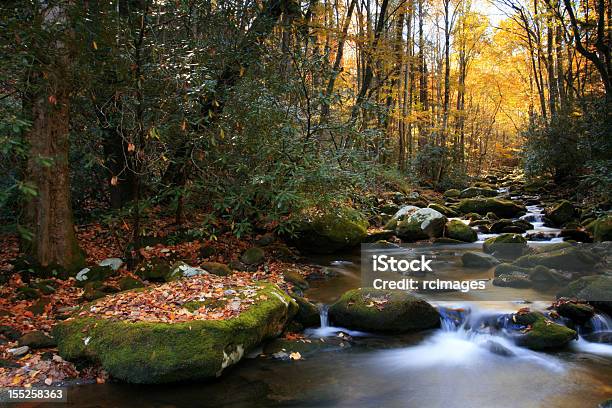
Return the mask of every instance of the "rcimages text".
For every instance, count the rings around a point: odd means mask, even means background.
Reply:
[[[438,291],[446,291],[451,290],[464,292],[468,292],[472,290],[483,290],[486,288],[484,280],[443,280],[439,279],[431,280],[418,280],[410,278],[395,280],[377,278],[373,280],[373,287],[376,289],[391,290],[415,290]],[[433,272],[431,264],[433,260],[427,259],[425,255],[421,255],[419,259],[397,259],[392,256],[382,255],[373,255],[372,260],[373,272],[395,272],[399,273],[416,272]]]

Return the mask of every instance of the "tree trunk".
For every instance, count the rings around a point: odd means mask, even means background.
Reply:
[[[26,224],[33,238],[23,242],[24,252],[32,257],[42,266],[60,266],[72,272],[84,265],[84,254],[78,245],[75,234],[71,207],[69,159],[70,88],[66,78],[70,78],[70,58],[64,44],[58,40],[48,46],[54,48],[48,55],[47,64],[37,67],[32,76],[37,82],[37,87],[28,103],[31,108],[31,126],[25,137],[30,149],[26,169],[26,181],[35,187],[37,192],[36,196],[28,198],[26,205]],[[66,19],[66,10],[58,5],[44,11],[43,25],[62,24]]]

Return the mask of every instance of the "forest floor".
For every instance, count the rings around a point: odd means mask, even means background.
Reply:
[[[87,301],[85,288],[78,286],[75,278],[64,280],[53,278],[44,280],[44,284],[51,289],[40,295],[21,292],[25,282],[19,274],[10,274],[13,260],[19,256],[18,238],[14,236],[5,236],[0,247],[0,273],[11,275],[9,281],[0,286],[0,387],[62,384],[67,381],[104,383],[108,376],[98,367],[78,367],[60,357],[54,345],[21,351],[19,341],[23,334],[35,332],[51,336],[53,326],[60,320],[64,319]],[[231,318],[249,306],[250,284],[256,281],[271,282],[286,290],[290,290],[293,284],[285,281],[283,272],[289,270],[296,272],[305,277],[322,272],[317,268],[300,262],[298,255],[276,257],[273,250],[266,255],[266,261],[255,270],[246,272],[236,272],[223,277],[210,274],[191,279],[189,289],[177,282],[161,283],[143,281],[124,265],[106,282],[110,293],[119,291],[119,280],[128,277],[141,282],[147,287],[155,287],[156,296],[147,295],[126,297],[124,302],[104,304],[105,298],[99,300],[100,306],[99,311],[109,317],[121,317],[133,321],[159,321],[172,322],[193,319],[222,319]],[[229,232],[220,236],[217,240],[204,243],[197,240],[168,245],[160,243],[140,249],[142,260],[164,258],[179,259],[192,266],[199,266],[203,261],[225,263],[237,261],[240,254],[253,245],[255,239],[238,239]],[[98,224],[89,224],[78,228],[78,239],[81,246],[86,252],[88,265],[94,265],[106,258],[123,258],[121,247],[112,232]],[[229,287],[240,293],[246,293],[246,300],[237,308],[216,309],[213,315],[185,313],[183,308],[174,309],[167,307],[169,300],[176,300],[192,292],[213,292],[212,296],[224,300],[224,293]],[[172,220],[156,219],[154,223],[171,225]],[[202,254],[202,247],[207,247],[207,254]]]

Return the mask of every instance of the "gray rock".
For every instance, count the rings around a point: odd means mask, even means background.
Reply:
[[[462,255],[462,260],[463,266],[468,267],[487,268],[497,265],[501,262],[492,255],[479,252],[467,252]]]

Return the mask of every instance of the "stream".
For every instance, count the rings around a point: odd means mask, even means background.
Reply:
[[[306,294],[312,301],[321,303],[321,327],[306,330],[305,335],[312,340],[347,338],[346,347],[324,347],[298,361],[291,361],[249,356],[215,382],[172,385],[139,386],[116,383],[76,386],[69,389],[69,404],[81,407],[270,407],[572,407],[594,407],[612,396],[612,318],[599,313],[584,327],[579,329],[580,338],[567,349],[554,352],[536,352],[518,346],[502,332],[490,330],[487,322],[502,319],[504,315],[525,306],[542,311],[554,300],[554,292],[538,292],[534,289],[518,289],[487,286],[487,291],[500,291],[506,301],[483,300],[477,292],[444,294],[444,301],[429,293],[423,297],[439,308],[442,328],[414,334],[387,336],[358,332],[329,325],[326,307],[347,290],[361,286],[359,250],[349,253],[312,257],[310,262],[335,270],[337,277],[312,282]],[[447,264],[436,276],[457,279],[490,279],[490,271],[467,271],[459,265],[462,252],[482,248],[482,241],[493,234],[480,234],[477,243],[450,246],[441,252]],[[529,241],[529,245],[543,245],[561,240],[555,237],[559,230],[542,226],[540,207],[529,205],[527,215],[521,217],[535,226],[524,235],[549,237],[546,241]],[[420,251],[432,250],[424,245]]]

